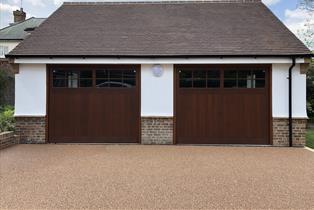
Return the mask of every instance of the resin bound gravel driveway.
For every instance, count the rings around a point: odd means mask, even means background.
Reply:
[[[176,146],[109,145],[48,145],[18,145],[0,151],[0,209],[80,209],[112,208],[116,209],[127,208],[134,209],[143,208],[147,209],[156,208],[168,209],[181,208],[189,209],[204,208],[229,208],[245,209],[252,208],[259,209],[263,208],[278,209],[314,209],[314,152],[301,148],[243,147]]]

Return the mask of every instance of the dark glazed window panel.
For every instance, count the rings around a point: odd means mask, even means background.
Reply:
[[[257,88],[264,88],[265,86],[265,80],[257,80],[253,81],[254,86],[252,87]]]
[[[124,87],[122,82],[120,82],[110,81],[109,83],[110,87]]]
[[[66,87],[66,82],[65,81],[67,80],[63,79],[54,79],[53,82],[53,87]]]
[[[241,88],[251,88],[252,86],[252,80],[245,80],[242,79],[238,80],[238,87]]]
[[[72,79],[74,80],[70,79],[68,80],[67,81],[67,87],[72,88],[78,88],[78,79]]]
[[[180,79],[192,78],[192,71],[182,70],[183,71],[179,71],[180,77]]]
[[[109,84],[108,79],[96,79],[96,87],[109,87]]]
[[[123,86],[128,88],[133,87],[136,85],[136,80],[134,79],[124,79]]]
[[[123,77],[126,78],[135,78],[136,76],[136,71],[134,70],[127,70],[123,71]]]
[[[66,71],[54,70],[53,71],[53,79],[65,79],[66,73]]]
[[[193,74],[193,87],[196,88],[206,88],[206,71],[194,71]]]
[[[81,79],[80,82],[80,87],[92,87],[93,85],[92,79]]]
[[[80,71],[80,79],[91,79],[92,77],[92,71]]]
[[[265,71],[263,70],[242,70],[234,71],[226,70],[224,73],[224,87],[229,88],[261,88],[265,87]]]
[[[251,79],[251,71],[244,70],[242,71],[238,71],[238,79]]]
[[[227,79],[236,79],[237,77],[237,71],[226,70],[224,73],[224,78]]]
[[[75,70],[65,70],[67,71],[53,70],[53,87],[57,87],[78,88],[93,87],[93,82],[94,78],[93,74],[93,70],[81,70],[83,71]],[[132,69],[133,70],[96,70],[95,79],[96,83],[96,87],[119,87],[128,88],[136,86],[136,70]]]
[[[237,80],[236,79],[233,79],[229,80],[224,80],[224,87],[227,88],[236,88],[237,86]]]
[[[194,79],[193,82],[193,87],[196,88],[206,88],[206,80],[204,79]]]
[[[207,80],[207,87],[210,88],[219,88],[220,86],[220,80],[216,79],[218,80],[209,80],[211,79]]]
[[[122,78],[116,79],[110,78],[109,83],[110,81],[110,87],[123,87],[123,85]]]
[[[220,71],[218,70],[210,70],[212,71],[207,71],[207,78],[210,79],[219,79],[220,77]]]
[[[104,70],[96,70],[96,78],[108,78],[108,71]]]
[[[195,80],[202,79],[206,79],[206,71],[194,71],[193,74],[193,79]]]
[[[188,88],[192,87],[192,79],[181,79],[180,82],[180,87],[184,88]]]
[[[265,70],[257,70],[253,71],[253,78],[256,79],[265,79]]]
[[[136,71],[134,70],[110,70],[106,71],[102,70],[97,70],[96,73],[96,87],[108,87],[117,88],[115,87],[122,88],[130,88],[135,86],[136,84]]]
[[[184,88],[219,88],[220,86],[220,70],[197,70],[193,71],[189,70],[181,70],[183,71],[179,71],[180,76],[179,87]]]
[[[66,75],[68,80],[77,80],[79,76],[79,72],[75,71],[68,71],[67,74],[68,75]]]
[[[120,70],[110,70],[109,73],[109,78],[122,78],[122,71]]]

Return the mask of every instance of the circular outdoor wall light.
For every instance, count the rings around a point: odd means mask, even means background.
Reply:
[[[155,77],[159,77],[162,76],[163,72],[163,70],[162,65],[158,64],[156,64],[152,66],[152,70],[153,74]]]

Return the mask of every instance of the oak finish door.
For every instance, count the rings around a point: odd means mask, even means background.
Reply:
[[[53,143],[139,143],[139,119],[140,115],[139,104],[139,66],[133,65],[108,65],[104,66],[94,65],[51,65],[49,68],[49,81],[50,85],[49,96],[49,113],[48,117],[49,123],[49,141]]]
[[[265,145],[270,144],[269,138],[270,122],[269,82],[270,67],[265,65],[178,65],[175,67],[176,75],[176,88],[175,110],[176,126],[176,143],[181,144],[260,144]]]

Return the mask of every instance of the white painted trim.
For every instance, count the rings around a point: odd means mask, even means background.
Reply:
[[[14,59],[14,62],[20,64],[274,64],[291,63],[292,61],[290,57],[284,58],[254,58],[244,57],[242,58],[18,58]],[[304,58],[300,58],[296,60],[296,63],[303,63],[305,62]]]

